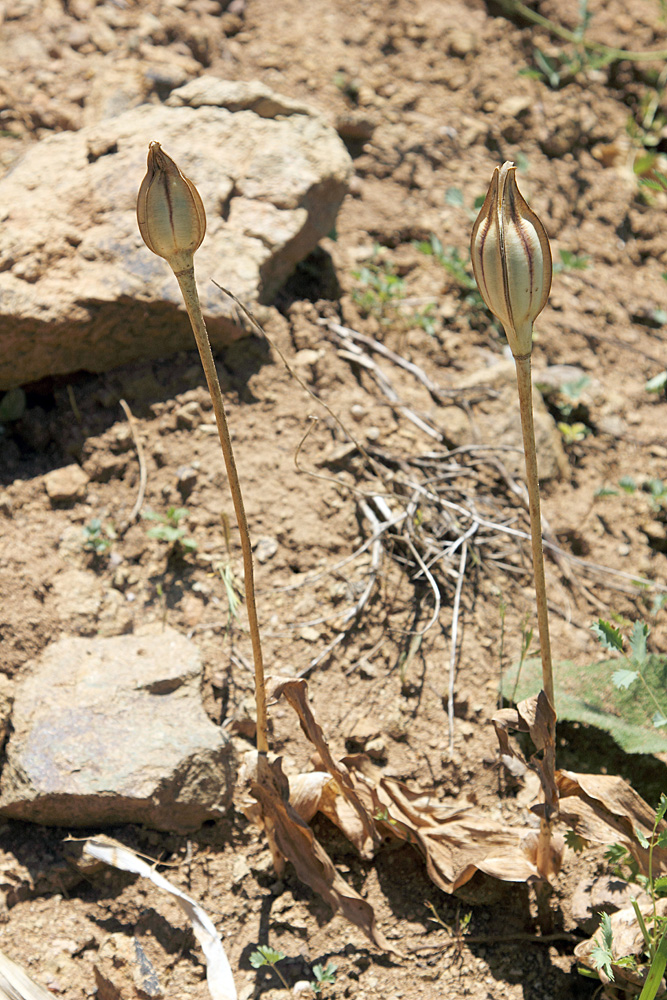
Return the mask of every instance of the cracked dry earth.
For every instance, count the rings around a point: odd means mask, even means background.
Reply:
[[[599,656],[588,626],[599,615],[647,619],[654,651],[666,650],[667,612],[658,598],[667,578],[665,506],[652,504],[643,483],[667,478],[665,394],[647,392],[644,385],[666,368],[667,234],[664,193],[646,194],[632,168],[640,155],[666,152],[664,60],[567,63],[573,45],[498,4],[435,0],[232,1],[6,0],[0,4],[0,166],[7,172],[27,148],[54,131],[75,130],[145,102],[160,103],[176,87],[202,73],[259,82],[316,107],[345,140],[355,172],[335,228],[261,314],[267,332],[302,382],[295,380],[263,338],[250,336],[217,354],[257,561],[258,602],[268,670],[275,674],[308,674],[311,706],[337,756],[364,750],[382,770],[451,804],[472,800],[503,824],[524,824],[532,792],[499,771],[492,727],[501,666],[515,662],[534,615],[527,548],[505,538],[490,555],[472,544],[461,591],[451,744],[447,705],[457,559],[438,566],[442,603],[435,622],[433,596],[398,537],[364,548],[374,528],[363,505],[380,488],[376,475],[319,401],[329,405],[394,482],[413,460],[472,444],[505,449],[463,453],[449,488],[453,498],[525,530],[526,512],[510,485],[522,477],[504,337],[466,288],[470,220],[497,162],[517,160],[521,190],[546,224],[559,268],[535,338],[534,365],[545,396],[543,509],[551,537],[567,555],[547,563],[555,657],[584,667]],[[239,537],[232,526],[228,550],[220,515],[233,516],[201,368],[194,351],[93,376],[82,371],[26,386],[26,410],[0,436],[1,669],[8,693],[49,643],[64,636],[115,636],[167,625],[193,638],[204,660],[202,696],[209,719],[230,731],[241,754],[253,732],[250,646],[242,609],[232,621],[219,567],[241,579]],[[398,1000],[475,997],[534,1000],[593,996],[599,983],[577,976],[572,949],[583,936],[571,899],[583,879],[606,871],[600,850],[567,856],[551,897],[553,937],[538,940],[534,889],[476,877],[454,897],[435,888],[417,851],[392,840],[366,862],[327,819],[316,817],[312,826],[342,874],[374,908],[379,926],[400,956],[380,952],[300,883],[291,867],[277,880],[265,840],[237,808],[188,837],[125,824],[105,832],[166,866],[164,873],[203,905],[221,930],[241,998],[287,995],[275,974],[249,963],[258,942],[285,952],[280,968],[289,985],[312,978],[313,964],[337,963],[336,981],[324,996]],[[0,828],[0,947],[58,997],[207,997],[203,956],[180,909],[146,881],[81,863],[68,831],[3,818]],[[576,770],[624,774],[651,803],[665,786],[665,755],[629,758],[602,732],[566,723],[560,730],[558,763]],[[180,553],[136,522],[97,556],[84,545],[90,521],[122,526],[138,496],[139,466],[120,398],[130,406],[147,459],[146,508],[186,507],[185,526],[197,549]],[[667,48],[664,9],[650,0],[590,0],[587,38],[608,46],[650,51]],[[271,743],[289,773],[310,768],[311,752],[288,705],[271,708]],[[359,355],[335,333],[339,323],[420,367],[441,392],[434,396],[406,368],[368,348]],[[82,488],[63,503],[48,494],[47,476],[73,466],[83,470]],[[580,24],[578,3],[539,0],[534,9],[572,32]],[[563,70],[554,87],[534,70],[536,48]],[[353,614],[373,572],[373,587],[359,618]],[[580,380],[575,408],[560,387]],[[449,268],[423,247],[438,239]],[[155,976],[142,979],[135,969],[141,953]],[[632,494],[617,488],[623,476],[638,483]],[[596,571],[569,556],[628,575]]]

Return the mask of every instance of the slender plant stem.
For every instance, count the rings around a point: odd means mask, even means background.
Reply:
[[[532,401],[531,356],[515,356],[529,502],[533,571],[535,585],[543,679],[543,689],[552,708],[554,708],[554,692],[543,553],[538,474]],[[537,847],[536,867],[541,874],[548,875],[551,868],[551,823],[548,788],[555,788],[555,721],[550,734],[550,744],[545,747],[543,765],[543,775],[545,795],[545,808],[541,819]],[[547,888],[537,889],[538,905],[544,911],[542,917],[545,927],[549,924]]]
[[[637,62],[664,60],[667,56],[667,50],[632,51],[608,46],[601,43],[590,41],[574,32],[552,21],[530,8],[519,0],[498,0],[499,6],[509,14],[516,13],[528,20],[543,27],[561,39],[583,47],[589,51],[597,52],[606,56],[612,61],[625,60]]]
[[[544,566],[538,474],[532,401],[531,357],[528,355],[515,358],[528,490],[534,581],[535,585],[543,680],[543,688],[553,708],[555,703]]]
[[[243,558],[246,606],[254,660],[257,721],[257,749],[261,755],[268,750],[266,696],[263,661],[255,597],[253,560],[248,526],[242,494],[228,427],[222,395],[208,335],[201,308],[192,264],[181,271],[174,269],[192,326],[213,405],[234,508],[238,524]]]
[[[651,688],[645,679],[641,670],[641,668],[638,672],[639,678],[648,694],[652,700],[660,716],[665,717],[665,714],[662,707],[657,700]]]

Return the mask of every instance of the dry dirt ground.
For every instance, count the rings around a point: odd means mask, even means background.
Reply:
[[[147,0],[4,0],[0,5],[0,162],[6,170],[28,146],[53,130],[74,129],[145,100],[158,101],[183,80],[204,72],[241,80],[255,79],[319,107],[345,138],[357,171],[336,228],[262,316],[269,334],[312,393],[331,406],[391,478],[416,474],[413,459],[446,452],[467,420],[475,443],[495,445],[492,366],[503,359],[505,340],[466,287],[470,221],[497,162],[518,160],[520,187],[549,230],[559,271],[535,337],[534,366],[574,365],[587,380],[579,399],[551,394],[551,413],[565,423],[565,468],[544,486],[543,507],[552,535],[567,553],[629,574],[616,578],[567,560],[547,562],[555,656],[584,665],[599,656],[588,626],[599,615],[643,616],[650,624],[652,648],[666,650],[667,614],[653,590],[632,590],[631,576],[666,583],[665,505],[652,504],[643,483],[667,477],[665,396],[644,389],[666,366],[667,236],[665,196],[642,187],[632,167],[638,157],[667,150],[664,60],[608,62],[482,0],[232,0]],[[447,709],[456,555],[436,568],[443,601],[437,621],[416,641],[434,613],[433,594],[403,540],[385,540],[373,590],[359,620],[348,617],[369,580],[371,525],[361,506],[380,481],[327,412],[290,374],[262,338],[251,336],[218,356],[252,535],[257,547],[258,600],[267,664],[275,674],[308,670],[312,705],[336,753],[367,749],[385,771],[450,801],[470,797],[507,823],[518,823],[523,797],[499,772],[490,719],[498,702],[499,665],[517,661],[524,631],[535,623],[526,550],[506,538],[490,558],[471,539],[459,614],[453,749],[449,743]],[[84,373],[27,387],[27,410],[0,437],[1,671],[16,678],[45,645],[62,635],[113,635],[164,622],[193,636],[206,657],[205,705],[213,720],[247,734],[252,728],[250,650],[243,614],[230,622],[220,566],[241,578],[239,539],[232,525],[229,556],[220,517],[233,515],[198,356],[193,352],[92,377]],[[342,872],[375,908],[380,926],[404,957],[383,955],[300,884],[291,869],[277,882],[264,839],[234,813],[187,839],[129,827],[111,831],[119,840],[171,866],[165,873],[199,899],[222,930],[242,998],[286,995],[273,972],[253,969],[248,958],[259,942],[282,949],[287,982],[309,979],[313,963],[335,961],[339,972],[327,995],[378,998],[493,997],[499,1000],[592,996],[595,986],[574,971],[570,896],[583,875],[603,870],[600,852],[567,859],[551,899],[555,939],[538,942],[532,890],[476,880],[459,899],[436,890],[413,848],[389,846],[364,863],[332,825],[316,819],[315,829]],[[68,860],[63,831],[3,821],[0,878],[7,895],[0,922],[0,946],[57,995],[135,996],[126,968],[119,964],[114,987],[103,975],[121,941],[137,942],[153,965],[160,985],[141,995],[206,997],[202,955],[180,911],[150,886],[118,873],[80,873]],[[651,0],[590,0],[586,39],[633,50],[666,49],[665,5]],[[449,496],[525,529],[527,518],[500,467],[480,455],[510,461],[511,452],[462,452]],[[559,763],[579,769],[624,772],[651,801],[665,781],[663,760],[625,758],[606,737],[563,725]],[[146,520],[119,532],[137,496],[139,468],[120,398],[130,405],[147,457],[146,509],[188,508],[183,525],[198,547],[186,553],[147,535]],[[342,322],[419,365],[445,394],[436,399],[405,369],[365,348],[396,390],[392,402],[370,369],[344,349],[321,319]],[[271,711],[272,743],[289,770],[308,766],[310,752],[286,706]],[[86,497],[70,507],[52,506],[44,488],[45,474],[76,461],[90,476]],[[539,0],[534,9],[573,32],[581,26],[580,4]],[[557,79],[526,75],[538,49],[552,59]],[[414,524],[453,538],[425,506],[413,511]],[[415,244],[438,237],[450,268]],[[99,555],[84,544],[94,518],[102,523]],[[406,407],[439,430],[434,438],[408,418]],[[617,488],[624,475],[639,484],[632,495]],[[466,941],[455,931],[469,913]]]

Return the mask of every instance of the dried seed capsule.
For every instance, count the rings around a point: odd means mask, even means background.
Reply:
[[[175,271],[192,264],[192,256],[203,241],[206,229],[206,218],[202,201],[193,183],[181,173],[175,162],[164,152],[158,142],[151,142],[149,146],[147,170],[139,191],[137,203],[137,221],[142,238],[151,251],[167,260]]]
[[[517,187],[514,164],[506,161],[501,168],[495,168],[488,193],[472,230],[471,257],[474,274],[481,294],[486,304],[502,323],[514,356],[526,356],[532,351],[532,324],[546,304],[551,285],[552,263],[548,237],[540,220],[528,206]]]

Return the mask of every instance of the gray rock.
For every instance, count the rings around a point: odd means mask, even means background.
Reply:
[[[0,252],[0,311],[3,333],[0,343],[0,391],[48,375],[78,370],[103,371],[139,358],[161,357],[195,345],[175,279],[166,263],[149,252],[140,238],[135,215],[137,191],[145,173],[148,142],[157,139],[197,186],[208,214],[207,236],[195,259],[202,303],[214,346],[221,346],[246,332],[233,304],[210,282],[212,277],[248,304],[269,302],[300,260],[332,229],[352,171],[350,158],[336,132],[307,109],[254,85],[231,85],[208,77],[173,92],[169,103],[183,106],[142,106],[79,131],[51,135],[34,146],[0,182],[0,220],[3,236]]]
[[[7,758],[0,783],[0,814],[44,824],[77,827],[133,822],[161,830],[184,832],[198,829],[205,820],[222,816],[230,802],[234,775],[233,750],[224,732],[210,721],[203,710],[199,690],[203,664],[196,646],[172,628],[155,635],[127,636],[104,639],[65,638],[49,646],[16,689]]]

